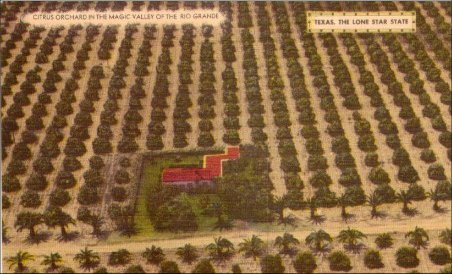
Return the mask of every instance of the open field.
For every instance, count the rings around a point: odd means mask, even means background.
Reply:
[[[100,254],[100,266],[106,266],[109,272],[124,272],[127,267],[138,263],[148,272],[159,272],[160,265],[147,264],[141,253],[153,245],[162,248],[167,260],[176,261],[181,272],[190,272],[201,259],[210,258],[217,272],[231,272],[232,265],[239,264],[243,272],[261,272],[261,258],[281,251],[274,244],[275,238],[287,232],[299,239],[298,250],[313,250],[319,272],[331,272],[328,258],[334,251],[343,250],[351,261],[351,272],[409,272],[436,273],[451,263],[435,264],[429,254],[435,246],[444,246],[451,253],[451,244],[440,240],[439,234],[450,227],[451,211],[452,108],[451,91],[451,4],[446,2],[155,2],[2,2],[1,25],[2,204],[3,240],[3,265],[19,251],[28,251],[36,260],[27,262],[28,269],[45,270],[40,257],[57,251],[63,258],[63,264],[77,271],[88,271],[72,259],[85,246]],[[227,20],[216,25],[170,25],[158,24],[37,26],[21,23],[19,19],[23,14],[36,12],[196,10],[221,11]],[[306,11],[417,11],[417,32],[402,34],[312,34],[306,32]],[[210,192],[196,191],[186,194],[161,184],[163,167],[202,166],[203,155],[222,152],[228,146],[240,146],[240,159],[227,161],[223,176],[215,181],[217,188]],[[417,248],[419,264],[403,268],[396,260],[396,251],[403,246],[415,246],[403,235],[419,226],[429,235],[428,246]],[[305,237],[321,228],[333,237],[327,253],[319,254],[305,243]],[[234,245],[233,257],[221,261],[204,248],[220,235]],[[345,248],[337,236],[349,227],[365,234],[360,252]],[[239,244],[256,234],[262,241],[257,258],[245,258]],[[181,261],[175,250],[188,243],[198,248],[200,257],[190,265]],[[378,249],[385,266],[373,270],[363,263],[367,249]],[[373,239],[383,232],[393,233],[394,243],[390,249],[379,249]],[[110,253],[122,248],[130,252],[131,260],[116,265],[108,262]],[[285,272],[295,272],[292,261],[297,257],[281,254]]]

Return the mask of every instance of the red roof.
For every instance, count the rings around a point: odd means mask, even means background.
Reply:
[[[201,168],[168,168],[163,171],[163,173],[162,178],[163,182],[175,182],[192,181],[211,180],[213,176],[210,174],[210,170]]]
[[[239,157],[239,147],[228,147],[225,154],[210,155],[206,155],[204,158],[203,168],[168,168],[163,170],[162,179],[163,183],[179,182],[190,181],[211,180],[215,177],[221,176],[222,172],[222,160],[235,159]]]

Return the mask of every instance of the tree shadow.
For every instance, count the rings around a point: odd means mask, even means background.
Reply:
[[[65,242],[72,241],[80,237],[80,233],[77,231],[72,231],[74,232],[70,232],[65,236],[61,235],[57,237],[57,240],[61,242]]]
[[[355,254],[359,254],[362,250],[366,248],[366,246],[362,243],[357,243],[359,244],[351,245],[345,245],[344,247],[346,250],[351,252]]]
[[[408,209],[404,211],[403,210],[403,214],[405,214],[407,216],[411,217],[415,216],[419,214],[419,211],[415,208],[410,208]]]
[[[293,256],[297,255],[298,251],[299,250],[295,247],[292,247],[287,250],[279,252],[279,254],[280,254],[284,256],[286,255],[292,258]]]
[[[386,212],[382,211],[377,211],[372,217],[371,215],[371,219],[383,219],[387,217],[389,215]]]
[[[285,217],[281,220],[279,220],[278,225],[284,225],[285,228],[288,225],[292,226],[294,228],[298,227],[296,223],[297,219],[293,214],[289,214],[291,215]]]
[[[315,254],[324,256],[325,255],[331,251],[331,246],[328,244],[326,244],[326,245],[322,247],[319,249],[315,248],[311,248],[312,252]]]
[[[130,238],[131,237],[134,235],[138,234],[139,231],[137,227],[136,227],[134,223],[133,225],[129,225],[125,227],[123,227],[120,231],[120,235],[122,236],[126,236]]]
[[[314,216],[309,218],[309,221],[316,225],[323,224],[321,223],[325,222],[326,219],[327,218],[322,215],[316,215]]]
[[[212,258],[211,256],[211,259],[219,266],[226,266],[226,262],[231,260],[234,255],[234,253],[230,252],[231,253],[223,254],[223,255],[218,257],[216,256]]]
[[[30,244],[38,244],[42,242],[47,242],[50,237],[52,234],[49,232],[38,232],[35,237],[32,237],[28,236],[25,241],[26,242]]]
[[[90,234],[92,235],[98,239],[101,240],[105,240],[110,236],[112,232],[111,231],[103,230],[101,231],[97,234]]]
[[[436,211],[434,212],[441,214],[443,214],[449,212],[449,210],[445,207],[438,206],[438,208],[433,210]]]
[[[355,214],[350,213],[346,213],[346,214],[342,216],[342,220],[347,223],[349,221],[355,218]]]
[[[2,234],[3,239],[2,237],[2,244],[7,244],[11,242],[10,237],[3,235]]]

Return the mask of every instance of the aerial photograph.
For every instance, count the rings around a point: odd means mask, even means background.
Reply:
[[[451,1],[108,1],[0,1],[0,45],[2,233],[1,273],[452,273],[452,179]]]

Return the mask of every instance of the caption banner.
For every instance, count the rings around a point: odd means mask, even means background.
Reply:
[[[392,33],[416,32],[416,11],[400,12],[335,12],[329,11],[319,12],[309,11],[307,14],[308,32],[315,33],[339,32],[360,33],[385,33],[383,32]]]
[[[104,12],[88,11],[84,12],[50,13],[45,13],[41,12],[26,14],[21,18],[22,21],[34,25],[42,25],[46,26],[72,24],[99,24],[103,25],[114,24],[124,25],[129,24],[187,24],[200,25],[205,24],[216,25],[222,23],[225,18],[222,13],[217,10],[200,10],[157,11],[143,11],[137,12],[133,11],[111,12]]]

